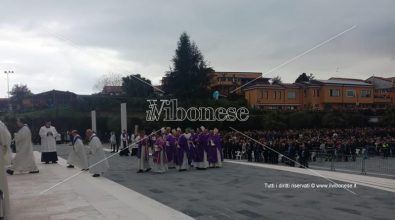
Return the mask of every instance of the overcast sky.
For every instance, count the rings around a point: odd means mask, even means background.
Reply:
[[[395,1],[326,1],[319,1],[209,0],[183,0],[99,1],[95,0],[37,1],[0,0],[0,97],[6,97],[7,84],[4,70],[12,70],[16,72],[11,77],[11,84],[26,84],[35,93],[53,89],[75,92],[79,94],[89,94],[94,92],[93,86],[99,77],[110,72],[126,74],[139,73],[157,84],[168,69],[180,34],[185,31],[195,41],[210,65],[217,71],[256,71],[264,73],[337,34],[355,25],[354,29],[266,76],[271,77],[278,75],[286,82],[293,82],[301,72],[312,73],[318,78],[326,79],[332,76],[352,77],[365,79],[373,74],[379,76],[395,76]]]

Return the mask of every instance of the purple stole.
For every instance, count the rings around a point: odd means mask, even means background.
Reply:
[[[180,135],[178,139],[178,144],[180,148],[176,148],[176,156],[175,161],[177,165],[182,165],[183,162],[184,152],[188,152],[188,142],[187,138],[183,135]]]
[[[175,151],[176,145],[176,138],[171,134],[170,134],[166,136],[166,140],[169,144],[169,146],[166,146],[166,153],[168,162],[170,162],[174,160]]]
[[[138,143],[138,147],[137,158],[141,159],[148,160],[148,153],[149,155],[148,148],[148,141],[146,137],[145,136],[143,137],[140,136],[141,139],[140,139]],[[145,149],[145,151],[144,158],[141,158],[142,147],[146,148]]]
[[[164,150],[164,147],[165,143],[161,137],[160,137],[158,138],[157,138],[154,144],[158,146],[159,150],[160,151],[154,151],[153,157],[154,163],[158,163],[157,164],[161,163],[160,153]],[[165,161],[165,158],[164,159]]]

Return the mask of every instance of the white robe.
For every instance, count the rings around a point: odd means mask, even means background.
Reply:
[[[25,125],[16,133],[15,134],[16,154],[14,158],[13,163],[10,169],[16,171],[22,172],[25,171],[37,171],[38,169],[35,162],[35,158],[33,154],[33,148],[31,140],[31,133],[29,128]]]
[[[0,121],[0,145],[4,161],[3,160],[4,166],[10,166],[11,164],[12,156],[11,147],[11,135],[8,129],[4,123]]]
[[[107,171],[109,167],[109,163],[105,157],[105,155],[102,144],[99,138],[95,135],[91,138],[91,139],[89,143],[88,153],[89,161],[89,171],[94,174],[102,174]]]
[[[79,138],[78,138],[73,145],[70,153],[68,159],[68,164],[70,164],[78,167],[82,169],[87,169],[88,167],[88,161],[85,147],[81,139]]]
[[[56,152],[56,137],[59,136],[58,132],[56,131],[55,127],[51,126],[48,128],[44,126],[43,125],[40,129],[39,134],[41,138],[41,152]],[[51,135],[47,136],[48,132],[50,132],[53,134]]]
[[[5,218],[9,216],[10,207],[9,209],[9,201],[8,184],[4,166],[5,166],[5,162],[6,162],[3,154],[3,150],[0,150],[0,189],[3,193],[5,206]],[[0,146],[5,146],[10,144],[11,140],[12,139],[7,137],[9,136],[9,132],[6,126],[0,121]]]

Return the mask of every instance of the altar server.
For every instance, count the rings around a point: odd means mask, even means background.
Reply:
[[[41,138],[41,150],[42,154],[41,158],[41,162],[45,162],[46,164],[50,163],[48,162],[57,163],[58,159],[56,149],[56,139],[59,135],[54,126],[51,126],[51,123],[52,122],[48,121],[44,123],[46,124],[40,128],[39,134]]]

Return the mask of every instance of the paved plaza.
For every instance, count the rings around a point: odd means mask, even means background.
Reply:
[[[286,171],[288,167],[249,163],[235,161],[225,162],[224,167],[220,169],[211,169],[202,171],[194,170],[186,172],[179,172],[172,170],[164,174],[145,173],[141,174],[136,173],[137,161],[136,157],[121,157],[117,155],[109,160],[111,168],[105,177],[136,192],[153,199],[169,207],[196,219],[328,219],[392,219],[395,214],[395,197],[394,180],[369,177],[365,180],[372,186],[381,184],[374,180],[381,181],[388,187],[382,190],[357,184],[355,188],[351,189],[354,194],[343,189],[273,189],[265,187],[265,183],[313,184],[330,183],[325,178],[302,174],[308,170],[293,168],[298,173]],[[63,157],[67,157],[69,146],[58,146],[58,153]],[[352,176],[358,179],[358,175],[342,174],[344,177]],[[269,166],[278,167],[285,170],[276,170]],[[334,178],[335,183],[345,183],[340,181]],[[335,175],[341,174],[337,172],[329,172]]]

